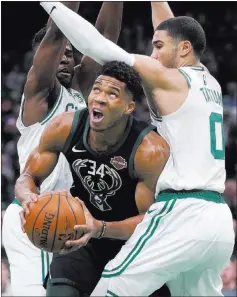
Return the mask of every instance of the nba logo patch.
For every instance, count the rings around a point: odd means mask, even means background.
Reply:
[[[124,158],[123,158],[120,156],[116,156],[112,158],[111,157],[110,164],[111,164],[118,170],[120,170],[126,168],[127,168],[127,163]]]

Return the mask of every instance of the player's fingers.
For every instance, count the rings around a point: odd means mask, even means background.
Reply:
[[[74,227],[74,231],[76,234],[76,238],[75,236],[74,240],[77,240],[83,237],[84,235],[88,234],[92,233],[91,232],[90,228],[86,225],[77,225],[75,226]]]
[[[68,241],[64,244],[66,244],[66,246],[70,246],[74,247],[74,246],[79,248],[86,245],[89,240],[90,236],[88,234],[84,234],[86,235],[83,235],[80,239],[72,241]]]
[[[79,249],[81,247],[79,246],[72,246],[71,248],[71,252],[73,252]]]
[[[67,248],[64,248],[58,253],[63,255],[66,254],[67,254],[73,251],[73,248],[71,247]]]
[[[21,211],[19,215],[20,215],[21,223],[21,227],[23,232],[25,233],[25,228],[24,227],[26,222],[25,219],[24,215],[24,211]]]
[[[38,195],[34,194],[33,194],[31,198],[32,202],[37,202],[38,200]]]
[[[30,211],[29,210],[29,204],[27,203],[23,205],[24,218],[25,217],[27,217],[28,216]]]
[[[90,231],[89,227],[86,225],[75,225],[74,228],[75,231],[80,231],[85,233],[89,233],[87,232]]]

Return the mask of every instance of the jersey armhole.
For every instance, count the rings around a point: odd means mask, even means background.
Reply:
[[[178,69],[178,70],[184,77],[188,85],[189,89],[191,88],[191,78],[189,74],[182,69]]]
[[[150,131],[154,131],[156,128],[155,126],[151,125],[149,125],[149,126],[142,130],[137,138],[137,139],[132,149],[131,156],[130,154],[129,161],[129,167],[128,165],[129,176],[133,179],[139,178],[138,177],[135,171],[134,164],[134,160],[136,152],[143,139]]]
[[[60,87],[60,92],[58,97],[54,104],[54,105],[51,111],[49,111],[41,121],[38,122],[42,125],[43,125],[51,119],[57,110],[60,105],[62,100],[63,90],[63,86]]]
[[[84,109],[75,111],[75,112],[72,124],[71,129],[64,145],[62,151],[62,152],[65,156],[69,148],[73,137],[75,133],[79,123],[82,117],[82,116],[87,108]]]

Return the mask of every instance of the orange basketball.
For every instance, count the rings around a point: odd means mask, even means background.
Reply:
[[[34,245],[42,250],[49,252],[57,253],[63,248],[65,241],[70,239],[72,240],[78,238],[77,232],[73,229],[75,225],[85,224],[84,212],[78,199],[73,197],[65,191],[54,191],[56,192],[51,192],[40,195],[38,201],[30,204],[30,212],[26,219],[25,231],[29,239]]]

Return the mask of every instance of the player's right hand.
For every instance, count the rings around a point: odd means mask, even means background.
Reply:
[[[20,212],[21,226],[23,232],[25,233],[25,229],[24,227],[26,223],[26,221],[25,219],[28,215],[30,211],[30,204],[38,201],[38,195],[34,193],[29,193],[31,194],[27,194],[24,198],[24,201],[21,202],[23,210]]]

